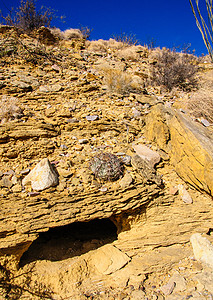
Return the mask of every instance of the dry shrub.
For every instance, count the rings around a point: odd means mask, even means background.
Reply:
[[[104,81],[107,87],[107,90],[111,93],[115,92],[116,93],[126,95],[124,94],[128,94],[131,92],[139,91],[141,89],[141,85],[140,78],[137,76],[132,76],[131,74],[124,72],[120,70],[110,69],[105,69],[104,72]]]
[[[34,0],[21,0],[20,2],[20,6],[17,8],[15,12],[11,9],[10,13],[6,16],[1,15],[1,17],[3,21],[7,25],[11,25],[17,27],[26,32],[31,32],[36,29],[37,29],[42,26],[50,27],[51,22],[53,18],[53,10],[49,8],[43,8],[43,7],[39,10],[36,9],[35,2]]]
[[[81,30],[79,29],[72,29],[74,28],[67,29],[64,31],[62,31],[58,28],[54,28],[50,29],[52,34],[56,37],[62,40],[70,40],[74,39],[81,40],[85,37],[84,36]]]
[[[75,29],[69,28],[71,29],[68,29],[63,32],[63,36],[65,40],[78,39],[83,39],[83,35],[80,29]]]
[[[192,94],[191,98],[188,101],[187,106],[191,113],[197,118],[203,118],[207,120],[211,123],[213,123],[213,70],[209,72],[205,74],[204,74],[200,81],[200,89]]]
[[[137,36],[131,33],[130,34],[123,32],[122,32],[121,34],[115,35],[112,37],[118,42],[120,42],[127,46],[137,45],[139,42],[136,37]]]
[[[114,39],[110,38],[108,41],[108,47],[113,50],[117,50],[123,48],[123,43],[121,42],[119,42]]]
[[[107,51],[107,41],[100,39],[99,40],[93,41],[90,42],[88,46],[88,50],[90,50],[96,52],[100,52],[104,53],[102,52],[106,53]]]
[[[161,50],[155,51],[153,57],[155,59],[155,63],[153,65],[151,72],[152,80],[152,84],[159,86],[162,86],[168,90],[171,91],[173,88],[178,87],[183,90],[190,90],[196,87],[197,82],[196,77],[197,69],[196,60],[194,56],[190,54],[184,53],[178,53],[174,50],[167,49],[166,47]]]
[[[9,97],[5,95],[4,95],[0,101],[0,122],[3,123],[7,122],[8,121],[21,118],[23,116],[23,112],[21,108],[15,103],[17,103],[17,99],[14,97]]]
[[[54,28],[56,27],[50,29],[50,30],[53,35],[57,38],[60,39],[64,39],[63,32],[64,31],[62,31],[58,28]]]

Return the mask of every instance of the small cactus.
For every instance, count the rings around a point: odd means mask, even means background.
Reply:
[[[123,164],[121,160],[115,155],[110,153],[101,153],[93,157],[93,158],[90,162],[90,168],[93,173],[94,173],[95,177],[101,180],[112,181],[119,179],[123,174]]]

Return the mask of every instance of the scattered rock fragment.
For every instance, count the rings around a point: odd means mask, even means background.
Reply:
[[[3,176],[3,177],[0,181],[0,187],[4,187],[9,188],[13,186],[13,184],[11,180],[11,176]]]
[[[120,269],[126,265],[131,259],[126,254],[122,252],[117,248],[116,247],[109,244],[101,247],[92,255],[91,256],[91,261],[95,266],[100,273],[107,275],[112,273]]]
[[[193,202],[192,198],[186,189],[181,183],[179,186],[178,184],[178,190],[181,197],[184,203],[188,204],[192,204]]]
[[[141,176],[144,183],[153,182],[160,186],[162,183],[161,177],[158,175],[156,173],[155,169],[151,166],[147,160],[143,159],[138,155],[136,155],[132,157],[132,165],[138,172]]]
[[[131,184],[133,180],[132,176],[128,173],[126,173],[122,179],[121,179],[119,183],[121,188],[123,189],[131,185]]]
[[[210,122],[209,124],[208,120],[201,118],[200,120],[201,124],[205,126],[205,127],[209,127],[210,126]]]
[[[142,144],[138,144],[140,145],[133,145],[133,149],[135,150],[136,154],[140,156],[143,159],[148,161],[152,166],[153,167],[158,163],[159,163],[161,158],[159,154],[155,151],[152,150],[148,147]]]
[[[94,121],[99,119],[99,116],[97,115],[90,115],[86,116],[86,119],[89,121]]]
[[[31,185],[34,191],[41,191],[52,186],[54,186],[58,184],[59,180],[58,181],[58,176],[53,168],[53,167],[47,158],[45,158],[40,161],[30,173],[23,179],[22,183],[24,186],[31,181]]]
[[[169,280],[167,284],[166,284],[161,287],[161,291],[162,291],[165,296],[166,294],[166,296],[171,294],[173,291],[175,287],[175,282],[173,280]]]
[[[194,255],[196,260],[207,265],[211,268],[213,269],[213,246],[207,238],[202,236],[200,233],[196,233],[192,235],[190,240],[193,248]]]

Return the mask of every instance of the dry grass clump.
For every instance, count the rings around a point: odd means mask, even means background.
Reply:
[[[89,42],[88,45],[88,50],[95,52],[99,52],[106,53],[107,51],[108,41],[107,41],[100,39],[98,40]]]
[[[123,48],[123,43],[121,42],[119,42],[114,39],[110,38],[108,41],[108,47],[113,50],[117,50]]]
[[[104,81],[107,87],[107,90],[111,93],[116,93],[126,95],[124,94],[129,94],[130,92],[134,92],[139,91],[142,87],[142,83],[140,77],[136,76],[132,76],[131,74],[115,69],[105,69],[103,70],[104,76]]]
[[[71,29],[68,29],[63,32],[63,36],[65,40],[78,39],[83,39],[83,35],[80,29],[75,29],[69,28]]]
[[[188,101],[187,106],[191,113],[197,118],[203,118],[207,120],[211,123],[213,123],[213,70],[211,70],[211,71],[203,75],[203,78],[201,78],[200,83],[200,89],[192,94],[191,98]]]
[[[23,112],[21,108],[16,104],[17,100],[15,97],[9,97],[5,95],[4,95],[0,101],[0,123],[4,123],[8,121],[21,118],[23,116]]]
[[[81,30],[79,29],[72,29],[74,28],[67,29],[64,31],[62,31],[58,28],[54,28],[50,29],[52,34],[56,37],[62,40],[70,40],[75,39],[80,40],[84,38],[84,36]]]
[[[178,53],[174,50],[163,48],[162,50],[156,49],[152,54],[153,59],[155,60],[151,71],[151,83],[157,86],[161,86],[170,91],[174,88],[178,87],[183,90],[192,90],[197,84],[196,74],[198,69],[196,60],[194,56],[190,54],[184,53]]]

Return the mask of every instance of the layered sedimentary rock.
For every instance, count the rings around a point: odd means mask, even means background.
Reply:
[[[149,140],[154,142],[163,149],[170,155],[171,162],[179,176],[180,176],[187,182],[192,185],[213,195],[213,132],[209,129],[194,121],[187,115],[172,109],[167,109],[162,105],[155,106],[147,118],[146,135]]]

